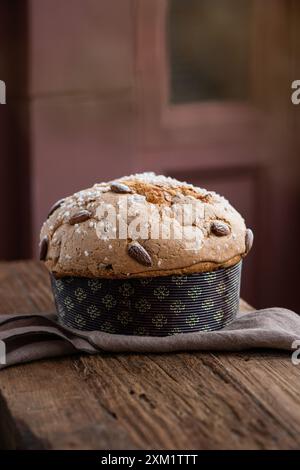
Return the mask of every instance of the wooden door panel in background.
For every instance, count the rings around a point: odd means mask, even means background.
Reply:
[[[297,151],[291,131],[294,111],[290,104],[291,65],[295,60],[295,37],[290,34],[291,19],[300,25],[299,9],[292,0],[241,0],[226,0],[181,2],[177,0],[141,0],[137,5],[137,65],[139,120],[139,159],[136,163],[136,169],[148,168],[168,173],[218,191],[228,197],[255,230],[255,247],[245,263],[243,292],[246,298],[256,306],[285,305],[295,308],[299,304],[294,288],[298,274],[285,241],[295,205],[296,188],[292,186],[293,173],[300,174],[294,161]],[[283,288],[281,265],[290,278]],[[296,244],[298,238],[289,234],[289,240]]]

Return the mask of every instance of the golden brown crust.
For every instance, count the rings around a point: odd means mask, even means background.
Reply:
[[[225,199],[214,193],[168,178],[151,174],[143,174],[119,179],[117,183],[130,187],[130,192],[119,193],[111,186],[112,182],[99,184],[68,197],[58,206],[43,225],[41,233],[41,241],[47,236],[48,248],[45,263],[48,269],[58,277],[70,276],[114,278],[164,276],[209,271],[235,264],[246,254],[246,228],[243,218]],[[164,210],[179,210],[187,203],[201,212],[202,216],[185,227],[186,231],[180,239],[148,236],[135,239],[152,259],[145,267],[137,258],[133,259],[128,253],[128,247],[133,239],[130,235],[122,239],[117,231],[115,238],[99,236],[99,228],[104,222],[103,215],[99,215],[98,207],[109,206],[117,210],[120,204],[125,202],[128,208],[134,208],[139,205],[145,213],[154,208],[158,211],[162,229],[167,225],[163,219]],[[183,228],[182,220],[175,217],[175,230]],[[190,235],[196,236],[199,243],[195,246],[190,244]],[[218,234],[212,227],[219,227]],[[88,213],[90,218],[81,216]]]
[[[99,278],[112,279],[136,278],[155,277],[160,277],[174,275],[184,275],[188,274],[209,272],[217,270],[223,268],[228,268],[235,265],[241,261],[242,256],[236,256],[229,260],[222,263],[202,262],[194,265],[179,269],[167,270],[169,269],[164,270],[148,271],[141,272],[134,274],[129,274],[122,273],[116,274],[111,270],[103,271],[99,277]],[[62,275],[55,273],[55,278],[60,278],[70,276],[77,276],[71,270],[69,273],[67,272]],[[93,278],[95,277],[87,270],[85,274],[80,276],[83,277]]]
[[[134,192],[138,194],[146,197],[146,201],[150,203],[156,204],[167,205],[171,205],[172,199],[178,195],[178,191],[182,196],[189,196],[202,201],[203,202],[209,202],[212,197],[210,193],[202,194],[198,192],[193,189],[183,185],[176,188],[172,188],[166,185],[158,186],[153,184],[136,181],[124,180],[123,183],[127,185]]]

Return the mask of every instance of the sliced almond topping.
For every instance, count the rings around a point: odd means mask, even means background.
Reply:
[[[111,191],[115,192],[116,193],[132,193],[132,190],[126,185],[122,183],[121,183],[116,182],[112,183],[110,187]]]
[[[49,211],[47,218],[48,218],[59,208],[60,208],[63,203],[64,203],[65,199],[64,198],[59,200],[54,204],[53,204]]]
[[[147,266],[151,266],[152,264],[152,260],[149,254],[138,242],[134,241],[135,242],[131,242],[128,246],[128,253],[130,257],[131,257],[141,264]]]
[[[81,210],[75,214],[70,218],[69,223],[70,225],[74,225],[80,223],[81,223],[91,218],[91,214],[89,211],[85,210]]]
[[[47,236],[45,236],[42,240],[40,244],[40,259],[41,261],[45,261],[47,257],[48,250],[49,240]]]
[[[254,237],[254,235],[251,229],[247,229],[246,232],[245,238],[245,242],[246,250],[245,255],[247,255],[250,251],[253,245]]]
[[[230,234],[230,228],[226,223],[219,221],[215,221],[211,223],[210,229],[213,234],[219,237],[224,236],[226,236]]]

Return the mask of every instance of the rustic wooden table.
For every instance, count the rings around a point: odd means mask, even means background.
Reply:
[[[77,356],[52,360],[45,360],[0,371],[0,448],[51,449],[262,449],[300,448],[300,367],[293,366],[288,354],[277,352],[256,352],[241,353],[190,353],[149,355],[127,354],[102,354],[98,356]],[[53,311],[53,302],[47,273],[39,263],[33,262],[0,263],[0,313]],[[241,300],[241,309],[252,310]]]

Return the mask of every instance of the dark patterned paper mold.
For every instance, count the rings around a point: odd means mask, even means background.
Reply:
[[[96,278],[69,277],[58,279],[51,277],[53,290],[57,309],[59,322],[66,326],[80,330],[97,330],[109,333],[132,335],[161,336],[200,331],[211,331],[223,328],[234,319],[239,306],[240,279],[242,262],[232,267],[206,273],[176,276],[123,280]]]

